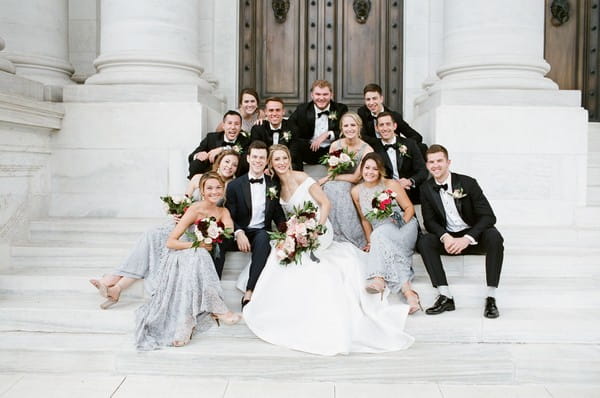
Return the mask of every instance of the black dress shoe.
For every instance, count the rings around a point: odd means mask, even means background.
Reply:
[[[246,299],[243,297],[242,296],[241,303],[241,308],[243,309],[245,306],[246,305],[250,302],[250,299]]]
[[[453,298],[450,298],[443,295],[439,295],[434,305],[426,310],[426,314],[431,315],[440,314],[446,311],[455,311],[455,306]]]
[[[486,303],[484,311],[484,316],[491,319],[498,318],[499,316],[499,311],[496,305],[496,302],[494,297],[487,297],[486,299]]]

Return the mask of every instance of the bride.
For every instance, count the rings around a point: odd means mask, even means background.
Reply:
[[[312,201],[319,209],[319,223],[325,223],[328,229],[320,238],[320,247],[314,253],[319,262],[313,261],[308,254],[303,255],[300,264],[281,265],[273,249],[259,279],[251,300],[244,308],[243,313],[246,324],[260,338],[270,343],[315,354],[330,355],[353,352],[381,352],[405,349],[415,340],[403,331],[409,307],[403,304],[391,305],[377,296],[367,294],[364,289],[363,265],[367,255],[348,242],[332,242],[333,232],[327,217],[330,206],[329,200],[317,182],[305,173],[291,170],[291,156],[286,146],[272,145],[269,159],[269,166],[280,181],[280,201],[284,210],[289,214],[295,206],[302,206],[305,201]]]

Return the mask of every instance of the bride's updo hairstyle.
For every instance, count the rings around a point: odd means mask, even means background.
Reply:
[[[371,160],[375,162],[379,172],[379,180],[378,178],[379,182],[381,179],[386,177],[386,172],[384,162],[382,158],[378,153],[374,152],[371,152],[367,154],[362,158],[360,166],[361,176],[366,162],[369,160]]]
[[[280,144],[274,144],[269,147],[269,151],[268,160],[267,166],[272,173],[272,175],[276,175],[275,174],[271,166],[272,156],[273,158],[273,153],[276,151],[282,151],[286,153],[288,157],[290,164],[290,169],[292,160],[291,154],[287,146]]]
[[[211,171],[210,171],[203,174],[199,181],[199,189],[201,194],[203,193],[204,187],[207,181],[211,179],[215,179],[219,181],[223,186],[225,186],[225,182],[222,176],[220,176],[217,172]]]
[[[361,136],[362,127],[363,125],[361,117],[356,113],[352,111],[348,111],[341,116],[340,121],[340,137],[344,137],[343,130],[342,132],[341,122],[344,118],[349,117],[356,123],[358,130],[358,132],[357,136],[360,140]]]

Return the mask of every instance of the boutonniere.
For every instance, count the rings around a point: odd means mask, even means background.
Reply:
[[[272,186],[268,188],[267,193],[268,198],[272,200],[276,199],[278,196],[278,191],[276,187],[274,186]]]
[[[241,145],[240,144],[236,144],[231,147],[232,150],[241,155],[243,151],[243,149]]]
[[[334,112],[332,112],[328,115],[328,119],[333,121],[337,120],[337,114],[334,110]]]
[[[410,157],[410,155],[408,153],[408,149],[406,145],[401,144],[397,146],[398,151],[401,155],[402,156]]]
[[[290,141],[292,134],[289,130],[282,133],[282,140],[286,141]]]
[[[452,193],[448,192],[448,194],[452,196],[455,199],[461,199],[467,196],[466,192],[465,194],[463,188],[459,188],[461,189],[455,189]]]
[[[241,135],[246,138],[249,138],[250,137],[250,133],[243,130],[240,131],[240,135]]]

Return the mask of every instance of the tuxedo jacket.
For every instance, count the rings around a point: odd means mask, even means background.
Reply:
[[[198,153],[203,151],[208,152],[213,149],[231,144],[226,144],[224,138],[224,132],[211,132],[201,141],[199,145],[188,157],[190,175],[187,177],[190,178],[195,174],[203,173],[211,170],[212,165],[208,160],[202,161],[194,159],[194,156]],[[240,163],[238,166],[238,175],[242,172],[246,172],[245,167],[245,157],[250,141],[249,137],[246,137],[240,132],[233,145],[240,145],[242,152],[240,158]]]
[[[240,229],[247,231],[252,215],[252,205],[250,184],[248,174],[244,174],[227,184],[225,206],[229,211],[232,217],[236,231]],[[265,195],[266,199],[265,204],[265,229],[270,232],[272,222],[278,225],[286,220],[283,210],[279,202],[279,198],[270,199],[267,193],[268,189],[275,185],[270,177],[265,174]],[[277,187],[278,191],[281,188]]]
[[[471,228],[468,234],[478,241],[482,232],[489,228],[494,226],[496,218],[490,204],[475,179],[468,176],[455,173],[451,173],[452,191],[461,190],[466,196],[454,199],[458,211],[461,217]],[[444,234],[448,232],[447,227],[446,215],[439,192],[434,191],[435,179],[431,178],[420,186],[420,192],[421,208],[425,228],[439,238]]]
[[[422,154],[414,140],[396,136],[396,144],[407,146],[407,156],[402,156],[396,148],[396,159],[399,178],[413,179],[416,186],[418,187],[428,178],[428,174]],[[381,155],[384,161],[387,178],[392,178],[393,174],[392,164],[387,152],[385,149],[381,140],[375,140],[372,145],[374,151]]]
[[[384,106],[384,111],[392,113],[393,118],[397,125],[396,133],[397,135],[401,134],[406,137],[411,139],[418,143],[422,143],[423,137],[407,123],[403,119],[401,114],[390,109]],[[376,119],[365,105],[364,105],[357,109],[357,114],[361,117],[363,124],[361,135],[363,139],[367,140],[372,139],[377,139],[374,123]]]
[[[250,137],[251,142],[258,140],[265,142],[269,146],[273,145],[273,131],[271,130],[269,121],[264,121],[260,124],[256,125],[252,127]],[[283,119],[279,134],[279,144],[286,145],[289,149],[296,138],[297,133],[296,128],[289,120]],[[285,140],[283,136],[285,132],[290,132],[290,138]]]
[[[314,102],[310,100],[310,102],[298,105],[296,109],[288,120],[296,127],[298,135],[297,139],[310,140],[314,137],[315,120],[316,116]],[[342,115],[348,111],[347,105],[330,101],[330,112],[328,122],[329,122],[328,131],[333,131],[335,135],[335,139],[339,139],[339,121]]]

